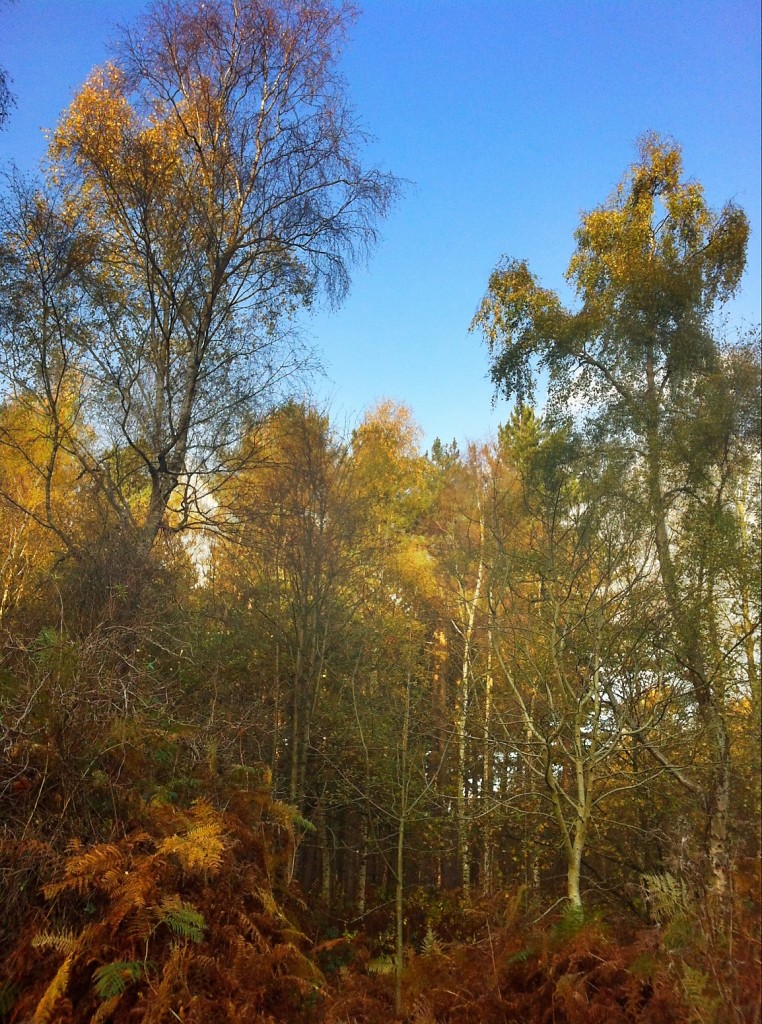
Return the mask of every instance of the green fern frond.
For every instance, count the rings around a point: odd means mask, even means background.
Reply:
[[[662,923],[671,921],[678,916],[686,913],[690,908],[691,901],[689,892],[684,881],[667,872],[662,873],[646,874],[642,876],[648,902],[654,919]]]
[[[373,959],[369,962],[367,968],[370,973],[379,974],[389,974],[394,972],[395,968],[395,959],[390,955],[384,955]]]
[[[130,982],[139,980],[145,975],[145,963],[141,961],[117,961],[105,965],[97,969],[94,973],[94,981],[96,992],[101,1000],[110,1000],[122,994]]]
[[[515,963],[522,963],[528,960],[534,955],[535,951],[529,947],[525,947],[508,957],[506,962],[510,964]]]
[[[206,925],[203,915],[191,905],[183,901],[178,897],[165,897],[157,909],[158,916],[160,922],[167,925],[173,933],[179,937],[195,942],[203,941]]]
[[[702,1023],[717,1020],[722,1001],[719,997],[712,992],[712,984],[708,975],[703,971],[683,963],[683,970],[682,983],[685,999],[692,1012],[693,1019]]]
[[[557,941],[562,943],[570,941],[577,936],[584,926],[585,920],[583,909],[580,907],[569,903],[567,904],[552,931],[553,938]]]
[[[431,925],[429,923],[421,947],[421,955],[425,957],[441,956],[443,952],[439,939]]]

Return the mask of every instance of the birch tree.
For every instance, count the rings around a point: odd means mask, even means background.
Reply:
[[[497,388],[509,397],[531,395],[539,367],[548,372],[551,404],[571,409],[589,424],[591,435],[620,461],[623,489],[646,517],[676,659],[689,678],[697,712],[711,744],[711,768],[706,784],[707,854],[712,889],[720,896],[728,885],[728,822],[731,755],[726,713],[728,651],[737,643],[729,634],[712,641],[707,616],[709,606],[696,562],[682,556],[695,533],[685,513],[703,502],[689,483],[688,463],[677,455],[671,441],[679,422],[687,417],[697,424],[702,415],[694,399],[724,361],[712,324],[716,308],[736,294],[744,268],[749,229],[746,215],[732,203],[715,213],[707,204],[700,183],[683,180],[681,150],[669,140],[648,134],[640,140],[638,158],[608,201],[582,218],[566,277],[576,292],[576,305],[567,309],[555,293],[541,286],[523,261],[506,261],[494,273],[472,327],[482,330],[492,353],[491,373]],[[730,431],[743,444],[752,443],[743,416]]]
[[[375,240],[375,226],[392,199],[396,185],[390,176],[361,166],[359,154],[363,140],[335,66],[352,11],[313,0],[211,0],[189,3],[156,1],[133,29],[124,31],[111,62],[93,71],[54,131],[49,155],[51,191],[27,190],[2,238],[3,293],[19,311],[4,327],[3,344],[14,356],[3,366],[6,389],[23,392],[27,382],[25,338],[35,334],[36,311],[15,301],[29,286],[29,237],[52,253],[59,235],[67,243],[50,286],[71,294],[66,320],[50,327],[61,351],[55,368],[36,358],[38,371],[59,374],[62,359],[68,375],[83,381],[81,414],[93,437],[80,453],[81,468],[107,493],[140,550],[149,552],[161,530],[183,528],[199,511],[210,482],[230,467],[242,431],[284,390],[305,359],[287,331],[293,313],[323,295],[336,302],[345,294],[353,261],[366,255]],[[139,507],[125,499],[125,474],[144,489]],[[86,312],[86,329],[81,328],[78,312]]]

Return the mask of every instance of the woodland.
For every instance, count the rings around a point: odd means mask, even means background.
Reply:
[[[673,140],[644,134],[617,190],[579,220],[567,272],[573,303],[544,288],[523,261],[506,259],[492,272],[471,328],[485,344],[495,391],[513,401],[496,438],[463,450],[437,439],[426,452],[410,409],[382,401],[346,433],[305,397],[311,367],[292,329],[298,312],[318,301],[339,302],[400,188],[393,176],[363,165],[363,141],[335,65],[352,11],[317,0],[157,0],[79,90],[53,133],[39,178],[4,170],[0,209],[0,1022],[136,1023],[528,1024],[760,1024],[760,333],[724,329],[720,312],[740,288],[749,236],[747,217],[734,203],[713,211]],[[0,119],[13,115],[7,81],[0,78]]]

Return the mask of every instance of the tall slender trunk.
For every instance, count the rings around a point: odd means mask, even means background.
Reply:
[[[404,862],[405,820],[404,814],[400,819],[396,855],[395,923],[396,940],[395,945],[395,1011],[399,1016],[402,1012],[402,981],[404,945],[404,934],[403,930],[404,920],[403,910],[404,884]]]
[[[299,791],[299,780],[301,715],[300,711],[301,695],[301,649],[298,645],[296,661],[293,679],[293,692],[292,696],[289,762],[289,802],[301,809],[302,795]]]
[[[356,898],[356,914],[359,919],[365,915],[366,905],[367,872],[368,858],[368,826],[366,817],[363,815],[360,827],[360,841],[358,854],[359,858],[357,879]]]
[[[569,852],[567,872],[567,897],[571,906],[576,910],[582,911],[582,902],[580,886],[581,874],[581,865],[585,842],[585,828],[575,826],[573,843]]]
[[[323,796],[319,801],[315,816],[315,820],[320,856],[321,900],[325,908],[330,905],[331,897],[331,847],[327,823],[326,811]]]
[[[711,716],[710,733],[716,764],[711,780],[708,852],[712,895],[719,901],[723,900],[727,894],[729,885],[730,863],[728,824],[730,808],[731,776],[731,750],[730,737],[724,715],[715,708]]]
[[[491,813],[493,780],[491,738],[491,723],[493,691],[492,661],[493,621],[490,613],[487,642],[487,665],[485,682],[482,765],[482,804],[483,822],[481,831],[482,835],[482,858],[481,887],[484,894],[490,894],[492,883],[492,832]],[[488,607],[492,608],[492,603],[489,599]]]
[[[744,634],[744,650],[748,683],[751,699],[751,722],[758,723],[762,718],[762,689],[760,683],[760,669],[758,661],[757,636],[757,627],[753,619],[748,583],[744,580],[743,559],[751,559],[747,517],[749,480],[747,476],[736,502],[736,512],[739,524],[740,542],[739,574],[740,586],[739,600]],[[757,819],[762,813],[762,775],[757,771],[754,786]],[[756,730],[753,741],[753,763],[760,764],[760,732]]]
[[[402,975],[403,971],[404,931],[403,901],[404,895],[404,845],[408,811],[409,783],[407,768],[410,718],[411,679],[408,675],[405,694],[405,704],[400,752],[400,805],[396,857],[395,884],[395,1012],[400,1016],[402,1012]]]
[[[280,645],[276,639],[275,647],[273,693],[272,729],[270,755],[270,762],[274,780],[278,778],[278,765],[280,754],[281,702],[280,661]]]
[[[707,817],[707,857],[709,864],[711,892],[718,898],[723,898],[727,890],[729,866],[728,830],[731,766],[730,738],[724,715],[724,708],[719,706],[706,665],[706,658],[695,613],[683,600],[671,551],[668,524],[668,508],[663,489],[659,407],[652,352],[648,352],[646,364],[647,398],[646,452],[650,510],[653,518],[655,543],[660,575],[673,625],[678,654],[687,668],[695,695],[698,711],[710,743],[712,766],[705,801]]]
[[[467,612],[463,640],[463,657],[459,691],[457,730],[458,746],[458,771],[456,805],[458,858],[461,884],[465,897],[469,894],[471,881],[470,856],[468,837],[467,798],[467,726],[469,706],[471,666],[473,655],[473,637],[476,614],[485,573],[484,548],[484,518],[480,507],[480,542],[479,561],[476,580],[471,598],[467,603]]]

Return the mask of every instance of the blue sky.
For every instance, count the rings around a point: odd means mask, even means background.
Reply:
[[[366,157],[411,182],[382,229],[381,243],[368,267],[357,269],[350,296],[338,312],[317,312],[305,324],[326,371],[316,388],[339,422],[355,423],[365,408],[386,397],[408,404],[424,431],[424,440],[484,440],[508,414],[505,402],[492,409],[486,350],[467,329],[492,270],[503,254],[527,259],[546,286],[561,288],[580,212],[604,201],[634,156],[636,136],[651,128],[681,143],[687,173],[703,183],[712,206],[734,199],[751,217],[752,237],[743,293],[730,310],[734,322],[760,322],[760,14],[758,0],[408,0],[367,0],[342,57],[342,69],[359,118],[374,137]],[[40,128],[51,127],[93,65],[104,60],[115,23],[130,22],[145,5],[141,0],[18,0],[0,6],[0,63],[11,73],[18,104],[0,141],[0,157],[32,170],[45,149]]]

